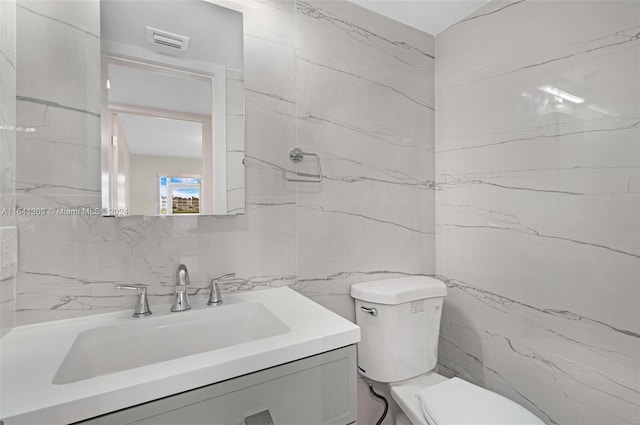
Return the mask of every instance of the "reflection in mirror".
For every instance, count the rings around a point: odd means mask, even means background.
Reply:
[[[102,103],[102,196],[104,208],[108,211],[126,212],[131,215],[235,214],[244,212],[244,168],[242,162],[244,156],[243,47],[242,14],[201,0],[140,2],[132,0],[101,0],[103,98]]]

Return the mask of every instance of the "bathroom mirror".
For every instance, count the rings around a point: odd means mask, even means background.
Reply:
[[[199,214],[232,215],[244,212],[244,173],[243,18],[241,13],[203,0],[163,1],[101,0],[102,166],[102,202],[105,215],[184,215]]]

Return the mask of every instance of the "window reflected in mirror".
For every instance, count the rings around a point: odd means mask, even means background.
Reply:
[[[201,176],[159,176],[159,185],[158,214],[162,215],[185,214],[196,214],[200,212],[201,186]]]

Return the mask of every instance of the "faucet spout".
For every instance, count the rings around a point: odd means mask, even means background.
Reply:
[[[188,296],[187,290],[187,286],[189,283],[189,276],[187,268],[185,264],[180,264],[177,269],[176,276],[176,281],[174,298],[171,307],[171,312],[176,312],[188,310],[191,308]]]
[[[177,269],[176,276],[176,284],[177,286],[181,286],[188,285],[189,283],[189,276],[188,271],[186,265],[182,264],[180,264]]]

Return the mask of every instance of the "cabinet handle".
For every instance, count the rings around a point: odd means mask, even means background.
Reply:
[[[250,416],[244,418],[245,425],[274,425],[274,423],[269,411],[270,410],[265,410]]]

